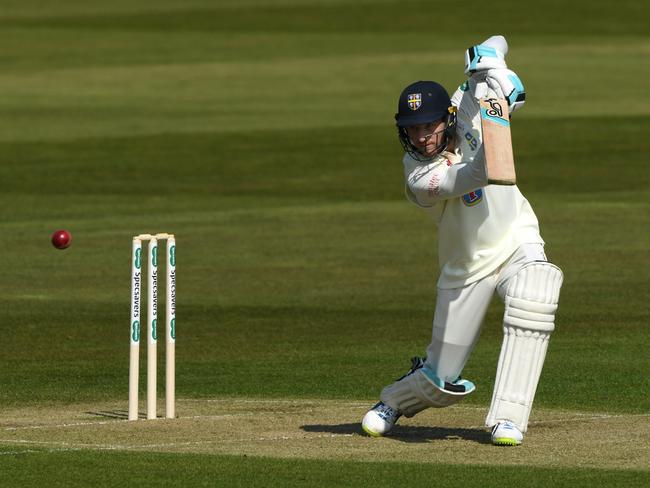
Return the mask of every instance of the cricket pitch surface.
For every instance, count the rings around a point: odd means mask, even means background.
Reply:
[[[126,421],[126,403],[97,405],[77,404],[55,407],[6,410],[0,421],[0,455],[25,453],[37,450],[103,450],[208,453],[288,458],[341,459],[363,461],[392,461],[426,463],[555,466],[650,470],[650,415],[615,414],[537,409],[533,411],[528,433],[521,447],[508,448],[491,446],[489,433],[483,427],[485,408],[461,405],[445,409],[430,409],[411,419],[403,418],[388,438],[370,438],[361,431],[360,422],[370,402],[335,400],[268,399],[178,399],[177,404],[178,419]],[[140,416],[144,416],[144,407],[140,404]]]

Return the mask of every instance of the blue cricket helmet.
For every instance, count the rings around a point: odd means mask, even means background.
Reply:
[[[406,127],[434,122],[445,119],[445,138],[439,149],[438,153],[446,149],[454,134],[456,123],[456,109],[451,103],[450,97],[443,86],[433,81],[419,81],[409,85],[402,91],[398,103],[398,110],[395,117],[399,138],[406,152],[418,160],[423,160],[423,156],[408,138]],[[430,159],[426,155],[424,159]]]

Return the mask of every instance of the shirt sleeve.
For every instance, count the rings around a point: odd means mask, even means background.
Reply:
[[[481,146],[471,161],[461,161],[453,165],[449,158],[442,155],[437,158],[431,163],[408,167],[405,161],[405,187],[407,198],[412,202],[421,207],[431,207],[440,201],[460,196],[487,185],[487,179],[485,167],[484,154]]]
[[[471,93],[470,82],[465,82],[454,94],[452,98],[452,104],[457,107],[456,146],[462,156],[463,162],[470,162],[480,151],[482,140],[482,134],[479,102]]]
[[[438,193],[440,180],[444,177],[446,164],[444,159],[438,158],[433,162],[419,165],[409,164],[409,158],[405,156],[405,192],[408,200],[421,207],[432,207],[439,199]]]

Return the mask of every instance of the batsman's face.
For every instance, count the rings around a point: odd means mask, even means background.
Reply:
[[[417,148],[419,152],[426,156],[432,156],[436,154],[438,149],[443,142],[444,136],[445,122],[443,118],[441,120],[429,123],[415,125],[407,127],[406,130],[407,134],[413,145]]]

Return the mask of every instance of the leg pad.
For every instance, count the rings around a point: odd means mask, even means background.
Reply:
[[[432,371],[425,366],[404,377],[383,389],[380,397],[382,402],[398,410],[407,417],[411,417],[423,410],[430,407],[440,408],[452,405],[460,401],[475,390],[475,385],[470,381],[458,378],[454,383],[445,382],[435,376]]]
[[[554,328],[555,312],[558,306],[560,289],[562,284],[562,271],[556,266],[546,262],[533,262],[524,266],[511,278],[505,298],[504,329],[504,337],[498,365],[495,386],[491,406],[486,419],[486,426],[491,427],[502,421],[510,421],[525,433],[535,393],[544,362],[550,335]]]

